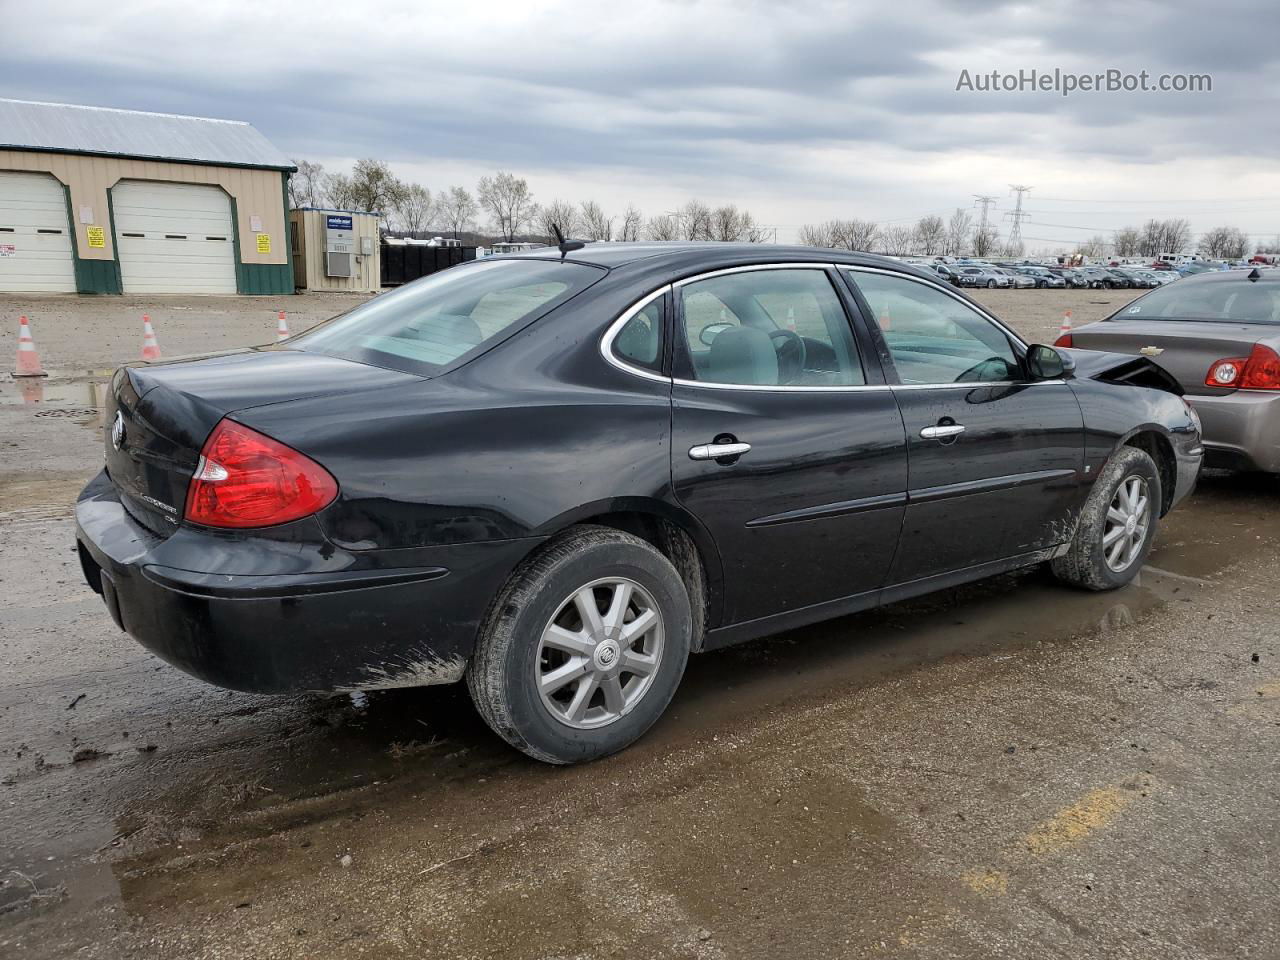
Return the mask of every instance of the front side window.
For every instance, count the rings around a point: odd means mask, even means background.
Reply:
[[[994,324],[960,300],[929,285],[892,275],[849,271],[849,275],[867,300],[879,325],[902,384],[934,384],[1013,381],[1020,377],[1020,365],[1009,338]]]
[[[682,375],[688,379],[725,384],[772,386],[841,386],[865,384],[863,370],[845,310],[826,273],[820,269],[761,269],[722,275],[681,285],[681,339],[685,350]]]
[[[294,339],[291,346],[423,376],[435,375],[552,310],[605,275],[605,270],[572,262],[529,260],[493,260],[446,269],[374,298]]]

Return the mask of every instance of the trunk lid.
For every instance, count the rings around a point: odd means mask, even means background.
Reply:
[[[1214,361],[1229,357],[1248,357],[1254,344],[1274,336],[1276,332],[1275,324],[1266,325],[1217,321],[1144,320],[1112,319],[1083,326],[1072,332],[1073,348],[1147,356],[1174,376],[1189,395],[1222,395],[1233,390],[1207,386],[1204,380]]]
[[[262,349],[154,364],[122,367],[113,378],[106,402],[104,440],[107,471],[130,515],[152,531],[164,537],[175,531],[183,516],[187,487],[199,461],[200,451],[212,428],[226,415],[250,408],[340,392],[362,391],[422,381],[422,377],[322,355],[292,350]]]

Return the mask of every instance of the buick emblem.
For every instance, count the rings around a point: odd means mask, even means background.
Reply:
[[[113,448],[117,451],[120,450],[125,438],[125,427],[122,413],[118,411],[112,424],[110,435]]]

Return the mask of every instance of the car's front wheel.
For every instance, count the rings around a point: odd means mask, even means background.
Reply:
[[[996,287],[997,285],[996,281],[990,280],[986,282],[987,288],[992,289]]]
[[[494,602],[482,628],[467,678],[473,701],[487,724],[510,744],[535,759],[560,764],[592,760],[623,749],[645,733],[667,707],[683,675],[692,637],[692,611],[686,586],[672,563],[648,542],[613,528],[583,525],[553,541],[515,573]]]
[[[1151,549],[1155,537],[1162,498],[1161,480],[1155,463],[1146,452],[1135,447],[1126,446],[1114,453],[1100,474],[1082,510],[1067,552],[1051,562],[1052,573],[1065,582],[1090,590],[1116,589],[1129,583],[1138,573]]]

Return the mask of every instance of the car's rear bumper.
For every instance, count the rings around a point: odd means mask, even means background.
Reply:
[[[1202,420],[1208,465],[1280,473],[1280,392],[1240,390],[1233,393],[1219,396],[1187,396]]]
[[[472,652],[479,623],[499,586],[536,541],[512,540],[387,552],[395,557],[349,554],[328,544],[290,544],[286,551],[254,540],[186,530],[168,540],[156,536],[129,516],[104,473],[84,490],[76,506],[78,549],[86,580],[104,599],[115,622],[149,650],[180,669],[218,686],[257,692],[324,691],[416,686],[460,680]],[[179,554],[172,541],[182,535],[181,556],[200,555],[190,538],[207,537],[204,566],[256,570],[251,574],[191,570],[170,565]],[[244,551],[260,553],[246,565]],[[316,558],[298,556],[309,549]]]

